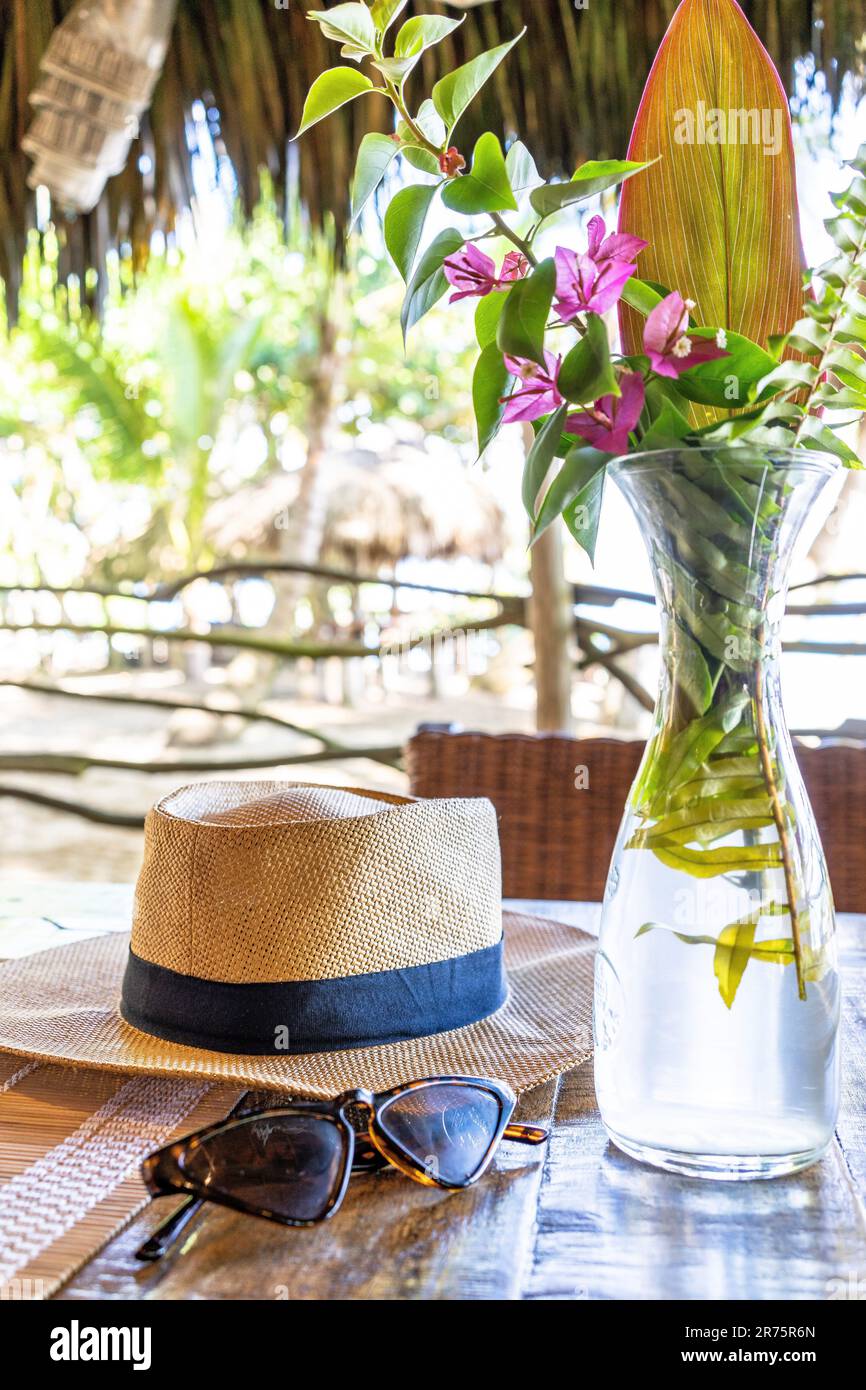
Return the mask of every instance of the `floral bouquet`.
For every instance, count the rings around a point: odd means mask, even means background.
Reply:
[[[569,179],[544,179],[519,139],[505,151],[495,133],[482,133],[469,157],[456,134],[464,112],[522,35],[445,74],[420,102],[410,80],[422,55],[463,21],[419,14],[396,26],[407,0],[338,4],[311,17],[349,60],[320,75],[308,95],[300,133],[347,102],[378,91],[393,104],[393,129],[364,136],[358,155],[351,202],[356,221],[397,158],[426,177],[401,187],[384,209],[384,242],[407,286],[401,321],[407,334],[442,297],[474,303],[479,354],[472,384],[479,452],[510,422],[529,422],[535,432],[523,474],[522,496],[536,538],[559,517],[592,559],[606,475],[612,473],[639,517],[650,548],[662,614],[663,683],[653,731],[624,819],[606,895],[595,1018],[609,1056],[605,1122],[625,1148],[630,1143],[615,1100],[643,1070],[638,1042],[621,1023],[624,996],[632,1016],[660,979],[691,987],[686,961],[712,950],[715,1005],[730,1012],[748,965],[779,971],[774,989],[815,1008],[814,1036],[835,1038],[832,941],[832,908],[820,846],[782,717],[776,657],[791,549],[810,506],[838,465],[861,466],[838,431],[866,410],[866,145],[851,162],[853,178],[826,225],[837,250],[829,263],[803,275],[788,105],[773,66],[734,0],[682,0],[649,78],[627,159],[584,162]],[[708,110],[742,120],[753,109],[772,115],[787,136],[772,153],[748,136],[732,143],[730,123],[697,134],[685,115]],[[631,1151],[694,1152],[708,1141],[682,1136],[660,1100]],[[561,214],[622,184],[618,228],[593,215],[582,233]],[[820,1145],[786,1130],[784,1140],[749,1137],[749,1153],[812,1154]],[[717,910],[690,893],[676,906],[683,882],[699,888],[711,879],[726,885]],[[755,1038],[744,1033],[739,1044],[716,1043],[734,1071],[754,1056]],[[424,224],[436,199],[455,216],[427,246]],[[681,1086],[699,1107],[707,1069]],[[769,1104],[753,1097],[745,1107],[751,1117]],[[706,73],[718,73],[718,90],[705,93]],[[824,1041],[818,1047],[825,1075],[832,1073]],[[618,310],[619,349],[608,319]],[[768,1007],[757,983],[755,1011]],[[642,972],[631,997],[624,981]],[[714,44],[710,62],[692,61]]]

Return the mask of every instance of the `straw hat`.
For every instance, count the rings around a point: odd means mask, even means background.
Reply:
[[[525,1090],[582,1061],[590,1052],[593,940],[584,933],[546,920],[502,912],[499,849],[494,807],[484,799],[413,800],[383,793],[282,782],[218,782],[183,787],[156,804],[146,819],[144,857],[136,891],[132,934],[107,934],[0,965],[0,1050],[55,1061],[121,1071],[224,1079],[311,1096],[328,1096],[354,1086],[379,1089],[427,1075],[459,1072],[500,1077]]]

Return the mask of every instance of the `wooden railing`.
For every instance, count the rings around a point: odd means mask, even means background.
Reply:
[[[144,606],[171,601],[200,578],[229,585],[239,580],[279,574],[302,574],[312,579],[359,589],[366,584],[427,593],[473,603],[481,601],[498,605],[495,615],[473,622],[467,620],[414,637],[404,645],[410,647],[458,633],[487,631],[506,626],[527,626],[528,595],[493,593],[316,566],[251,561],[227,564],[147,587],[112,588],[96,585],[57,587],[45,584],[0,585],[0,631],[135,637],[147,642],[194,643],[249,652],[283,661],[384,657],[394,651],[393,643],[370,644],[348,640],[284,640],[266,631],[238,626],[211,625],[208,631],[119,623],[109,617],[111,600],[135,600]],[[236,771],[364,758],[397,768],[402,764],[399,745],[352,746],[258,706],[189,701],[128,693],[82,692],[57,683],[11,678],[0,679],[0,685],[68,699],[204,712],[266,723],[312,740],[319,746],[308,752],[281,750],[266,755],[144,761],[76,754],[29,751],[0,754],[0,772],[80,775],[93,768],[139,773]],[[576,670],[604,667],[644,710],[653,710],[654,698],[623,664],[636,649],[657,643],[656,632],[637,632],[586,615],[587,608],[611,608],[622,600],[653,604],[651,594],[591,584],[573,585]],[[9,622],[3,595],[49,593],[63,603],[71,595],[92,595],[104,600],[105,622],[92,624],[76,622],[64,615],[57,622]],[[0,796],[13,797],[108,825],[140,828],[143,818],[70,801],[28,787],[0,784]],[[852,616],[866,613],[866,602],[800,603],[788,604],[788,615],[806,617]],[[787,652],[866,656],[866,644],[800,641],[784,644]],[[824,575],[797,587],[800,591],[866,578],[866,574]],[[819,736],[842,732],[866,733],[853,725],[842,730],[802,730]]]

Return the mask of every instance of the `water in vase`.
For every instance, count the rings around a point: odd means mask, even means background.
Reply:
[[[663,680],[650,741],[626,808],[607,883],[596,972],[596,1087],[604,1124],[617,1145],[641,1159],[680,1171],[727,1178],[773,1176],[814,1162],[830,1141],[838,1105],[839,994],[832,901],[821,844],[785,724],[779,687],[779,635],[792,547],[811,502],[834,468],[826,459],[754,456],[754,450],[685,451],[633,457],[613,470],[648,536],[662,617]]]

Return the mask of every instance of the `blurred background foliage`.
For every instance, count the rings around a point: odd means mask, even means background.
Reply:
[[[458,446],[470,439],[470,416],[465,389],[453,389],[470,374],[468,344],[436,322],[404,352],[398,319],[400,292],[386,263],[355,242],[340,268],[334,261],[334,232],[306,230],[297,222],[287,236],[271,199],[219,236],[208,252],[163,247],[134,278],[129,264],[113,252],[106,265],[109,282],[101,324],[82,306],[78,282],[59,283],[60,255],[55,232],[31,233],[23,267],[18,320],[0,353],[0,431],[12,469],[4,483],[22,505],[29,496],[34,504],[32,535],[8,505],[0,542],[20,579],[32,582],[51,576],[50,546],[37,538],[48,514],[80,532],[84,572],[118,578],[116,560],[133,531],[159,538],[159,554],[140,553],[141,572],[123,568],[123,578],[176,574],[212,560],[203,536],[207,508],[219,499],[280,469],[297,470],[309,459],[317,421],[335,419],[343,436],[356,438],[368,427],[416,420]],[[116,536],[110,536],[109,513],[116,503]],[[91,517],[85,498],[105,500]],[[44,479],[54,476],[50,499],[44,497]]]

